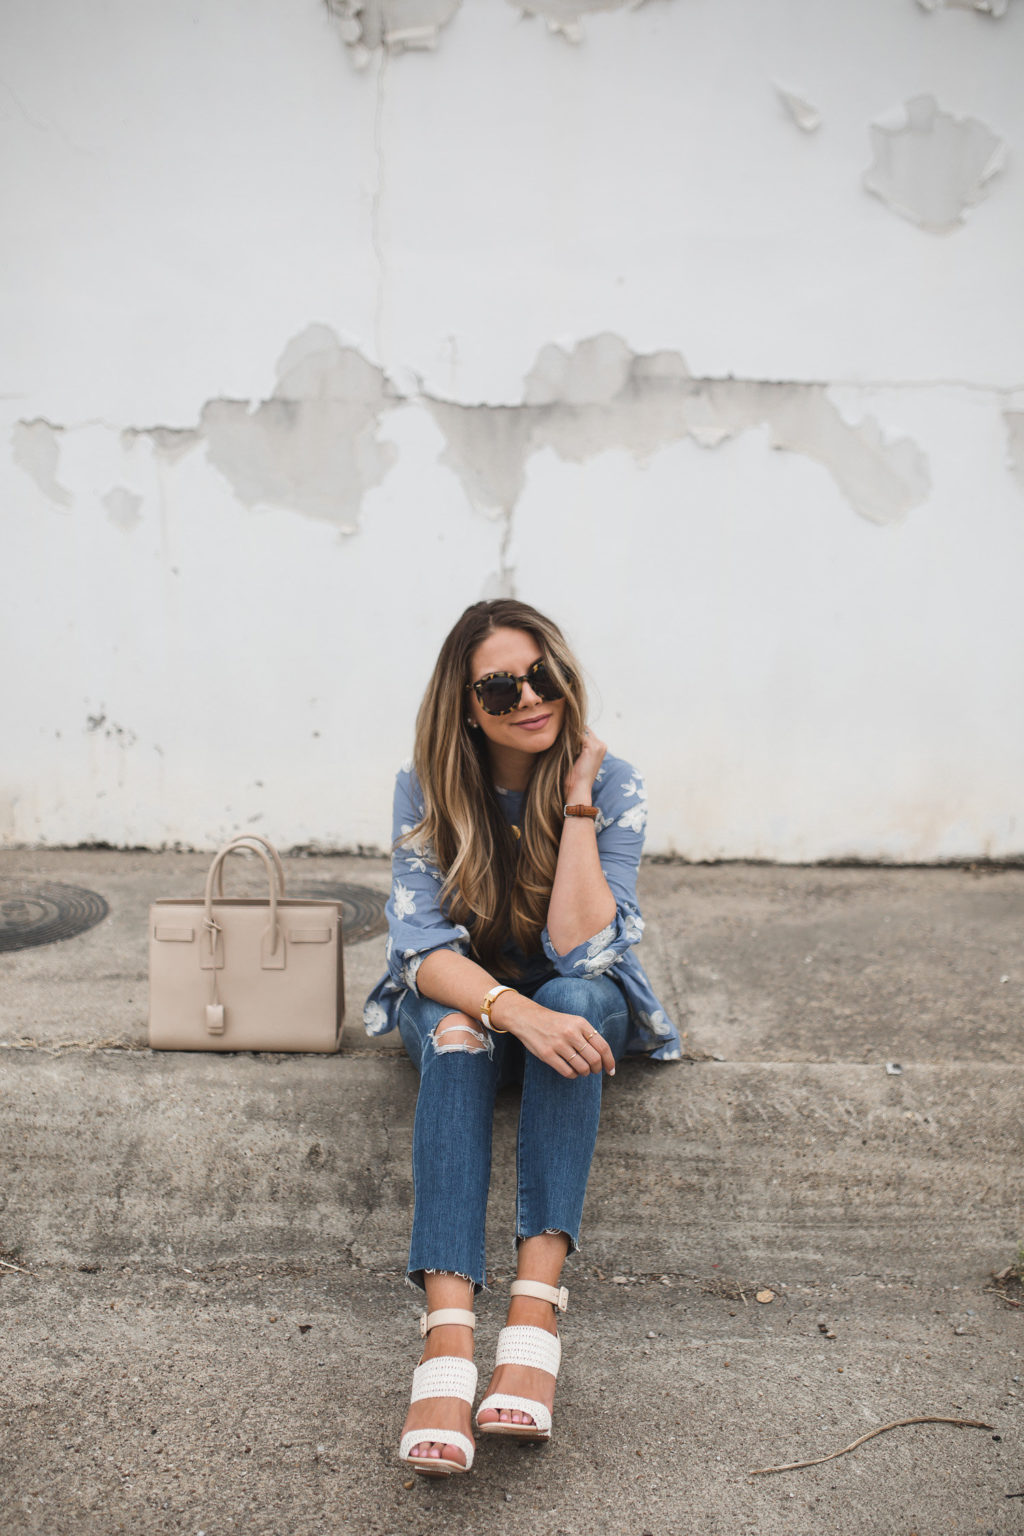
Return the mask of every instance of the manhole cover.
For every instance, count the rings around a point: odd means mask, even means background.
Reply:
[[[376,890],[353,884],[337,882],[323,882],[294,888],[289,885],[287,894],[310,899],[323,899],[340,901],[342,905],[343,937],[345,943],[351,944],[385,932],[387,925],[385,913],[387,895]]]
[[[46,944],[78,935],[99,923],[108,913],[108,904],[99,894],[83,888],[59,883],[33,883],[13,878],[0,878],[0,951],[13,951]]]

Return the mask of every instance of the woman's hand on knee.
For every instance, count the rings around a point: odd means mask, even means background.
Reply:
[[[514,1014],[509,1010],[509,1019],[498,1021],[510,1028],[527,1050],[565,1077],[570,1078],[604,1071],[613,1076],[616,1068],[610,1045],[585,1017],[550,1009],[520,996]]]

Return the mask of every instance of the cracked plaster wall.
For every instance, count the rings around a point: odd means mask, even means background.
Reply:
[[[698,857],[974,857],[1024,848],[1023,727],[1004,701],[1020,695],[1024,636],[1016,594],[1024,534],[1024,399],[1018,353],[1021,97],[1007,59],[1020,35],[1018,7],[974,17],[958,6],[843,8],[825,41],[799,28],[782,0],[752,10],[729,0],[700,26],[692,5],[312,4],[263,32],[240,3],[188,24],[147,0],[123,18],[115,91],[104,27],[14,0],[5,21],[14,138],[6,200],[14,233],[1,385],[2,619],[21,663],[10,683],[0,842],[205,843],[250,825],[286,843],[380,847],[389,819],[389,787],[433,652],[452,616],[472,597],[513,590],[559,616],[589,664],[601,731],[649,772],[652,849]],[[44,208],[61,207],[61,238],[54,241]]]
[[[375,53],[432,50],[438,46],[442,33],[451,23],[460,9],[463,0],[325,0],[326,7],[358,68],[365,68]],[[522,17],[538,17],[545,21],[549,31],[575,43],[584,40],[584,17],[598,13],[636,10],[645,0],[509,0]]]

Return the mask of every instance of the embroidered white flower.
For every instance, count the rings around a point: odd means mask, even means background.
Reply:
[[[413,761],[411,758],[407,758],[401,765],[400,772],[407,774],[411,773],[413,769]]]
[[[672,1027],[668,1022],[662,1010],[657,1009],[650,1012],[639,1012],[638,1017],[640,1022],[654,1034],[660,1037],[670,1036],[673,1032]]]
[[[410,952],[402,967],[402,976],[407,986],[413,991],[417,990],[416,981],[418,971],[423,962],[423,955]]]
[[[415,898],[411,890],[396,879],[394,884],[392,896],[396,919],[401,920],[416,912]]]
[[[385,943],[385,960],[389,965],[391,960],[394,946],[393,937],[389,934]]]
[[[368,1033],[375,1034],[382,1032],[387,1026],[388,1019],[386,1010],[380,1003],[374,1000],[369,1000],[366,1004],[363,1011],[364,1024]]]
[[[642,833],[646,825],[647,817],[647,808],[641,801],[634,806],[627,808],[618,819],[617,826],[638,833]]]
[[[597,809],[597,815],[594,819],[595,831],[599,835],[606,827],[613,825],[613,818],[607,817],[601,810],[599,806]]]
[[[591,975],[601,974],[616,962],[619,957],[614,949],[606,948],[582,961],[577,963],[583,966],[586,975]]]
[[[624,922],[624,935],[628,942],[639,942],[642,936],[645,924],[639,913],[627,911]]]
[[[592,958],[605,949],[614,936],[614,924],[609,924],[597,934],[587,942],[587,957]]]

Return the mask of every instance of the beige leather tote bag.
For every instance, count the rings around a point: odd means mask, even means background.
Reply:
[[[164,898],[151,905],[149,917],[149,1045],[156,1049],[223,1051],[331,1052],[339,1050],[344,1008],[342,909],[338,901],[286,899],[283,865],[274,845],[257,834],[246,834],[230,841],[217,852],[209,869],[203,898]],[[268,899],[224,897],[223,866],[229,853],[254,851],[265,864],[269,887]]]

